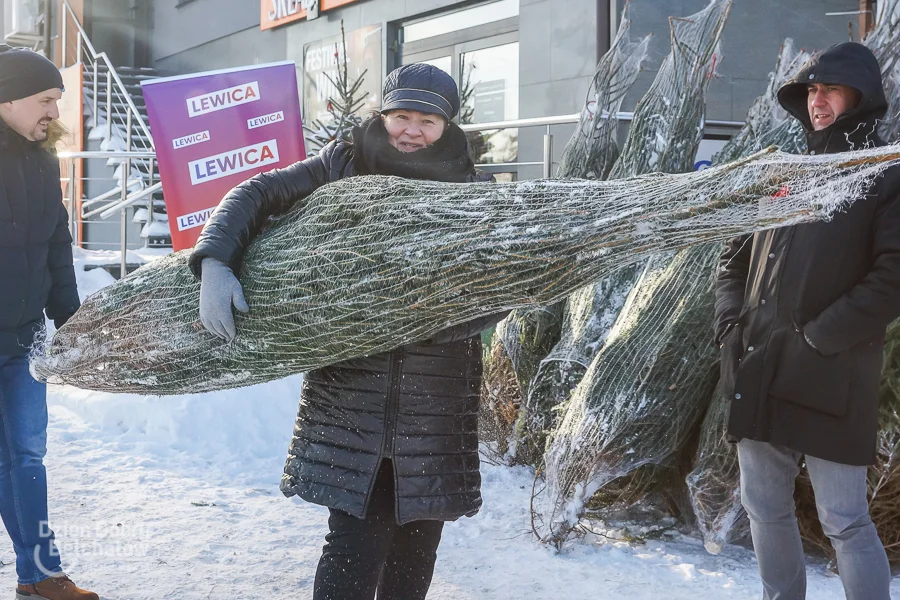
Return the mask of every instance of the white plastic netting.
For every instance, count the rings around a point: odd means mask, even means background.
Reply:
[[[384,352],[406,343],[429,338],[446,327],[513,308],[551,304],[620,267],[647,259],[650,255],[772,227],[826,218],[860,195],[883,170],[900,159],[897,148],[888,147],[838,155],[803,157],[768,151],[738,162],[689,174],[646,176],[613,181],[541,180],[502,184],[455,184],[373,176],[346,179],[322,187],[274,223],[248,247],[239,273],[252,311],[236,315],[237,338],[228,344],[202,329],[198,321],[199,285],[186,266],[188,252],[179,252],[145,266],[87,299],[81,309],[49,342],[34,349],[31,368],[37,377],[90,389],[165,394],[208,391],[263,382],[348,359]]]
[[[741,502],[740,485],[740,473],[736,446],[727,439],[727,423],[730,405],[730,399],[720,385],[717,385],[708,409],[702,423],[699,444],[693,469],[686,479],[697,526],[703,538],[706,550],[713,554],[719,554],[727,543],[737,540],[749,533],[749,522]]]
[[[727,441],[726,434],[729,398],[717,387],[701,427],[701,437],[692,470],[686,479],[695,518],[706,547],[711,553],[719,553],[728,542],[738,538],[748,531],[746,516],[740,502],[740,477],[735,446]],[[781,85],[797,72],[809,58],[808,52],[795,50],[792,39],[786,39],[783,45],[765,91],[751,106],[744,127],[714,158],[714,162],[721,163],[736,159],[771,145],[779,145],[784,152],[798,153],[805,150],[805,135],[800,123],[786,112],[777,101],[777,91]]]
[[[670,20],[671,51],[664,61],[652,85],[636,106],[633,121],[622,153],[612,171],[611,178],[635,176],[657,171],[672,172],[690,172],[702,137],[706,91],[720,55],[717,51],[722,31],[731,7],[731,1],[715,0],[700,12],[687,18]],[[528,435],[520,435],[519,446],[536,448],[543,454],[546,436],[555,428],[572,393],[580,383],[591,362],[598,356],[631,291],[640,279],[646,265],[637,263],[613,273],[595,284],[580,290],[568,299],[560,341],[542,362],[529,390],[519,429]],[[657,268],[665,268],[665,263],[655,262]],[[553,472],[547,472],[552,488]]]
[[[534,500],[535,523],[543,540],[561,544],[578,521],[597,490],[645,467],[674,467],[678,450],[684,445],[703,413],[715,382],[715,349],[709,343],[709,325],[713,308],[713,273],[717,255],[705,244],[681,251],[656,255],[646,264],[602,350],[591,362],[583,378],[574,391],[558,427],[552,432],[545,458],[545,489]]]
[[[881,65],[884,87],[889,106],[887,113],[879,129],[880,136],[887,141],[894,142],[900,137],[900,0],[879,0],[877,6],[876,25],[866,36],[862,43],[871,49]]]
[[[497,326],[485,362],[481,427],[483,437],[497,442],[500,456],[506,455],[514,424],[540,362],[559,339],[563,308],[561,302],[550,306],[515,310]],[[619,122],[617,116],[624,98],[636,79],[646,58],[650,35],[637,41],[630,38],[630,2],[624,8],[619,29],[610,49],[599,62],[585,101],[585,109],[573,135],[566,147],[557,174],[558,178],[604,179],[618,156],[616,137]],[[531,463],[535,453],[528,431],[521,431],[514,437],[521,440],[513,454],[515,461]]]
[[[586,97],[585,107],[575,132],[567,145],[560,162],[557,178],[605,179],[619,156],[616,140],[619,122],[617,115],[628,92],[636,80],[648,55],[649,35],[639,40],[630,39],[630,2],[624,8],[619,29],[610,49],[599,62]]]
[[[530,425],[530,421],[520,420],[525,405],[524,401],[542,358],[547,355],[559,338],[562,324],[564,303],[559,302],[548,306],[514,310],[496,326],[485,356],[480,411],[479,431],[481,439],[496,443],[492,457],[497,463],[533,464],[542,451],[533,445],[531,431],[522,429],[522,423]]]

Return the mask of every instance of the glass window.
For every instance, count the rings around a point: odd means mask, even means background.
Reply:
[[[481,25],[501,20],[519,15],[519,0],[499,0],[499,1],[455,12],[407,25],[403,29],[403,42],[407,43],[424,39],[469,28],[475,25]]]
[[[464,123],[483,123],[517,119],[519,102],[518,69],[519,44],[517,42],[463,53],[461,59],[462,103],[462,118]]]
[[[403,23],[399,38],[402,42],[399,46],[400,61],[404,64],[417,62],[430,64],[450,73],[459,86],[461,105],[457,121],[461,124],[488,123],[518,118],[519,90],[519,53],[518,28],[519,0],[500,0],[413,22]],[[502,165],[517,161],[518,139],[517,129],[467,133],[474,162],[498,176],[508,167]],[[504,175],[513,176],[511,172]]]
[[[11,7],[11,21],[4,33],[13,33],[38,34],[38,22],[41,15],[40,3],[36,0],[13,0]]]
[[[462,53],[460,57],[460,95],[461,101],[460,124],[489,123],[517,119],[519,103],[519,43],[515,42]],[[479,163],[504,163],[517,161],[518,129],[506,129],[473,133],[469,135],[475,161]]]
[[[452,59],[449,55],[436,58],[423,60],[412,61],[431,65],[444,71],[449,74],[452,74]]]
[[[289,27],[288,32],[288,56],[297,62],[298,83],[301,87],[302,115],[305,127],[318,127],[317,121],[324,126],[332,121],[328,108],[329,101],[340,97],[335,86],[339,70],[343,65],[343,49],[340,35],[306,44],[302,27]],[[382,26],[372,26],[346,32],[346,57],[348,69],[348,79],[351,84],[362,76],[363,82],[357,96],[366,99],[356,115],[364,120],[370,113],[379,109],[381,104]]]

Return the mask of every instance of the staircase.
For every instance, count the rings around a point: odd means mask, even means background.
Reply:
[[[85,183],[80,219],[85,222],[99,214],[102,219],[123,210],[121,218],[126,219],[130,215],[130,221],[139,224],[144,247],[171,248],[168,218],[156,168],[155,151],[146,113],[146,107],[140,82],[158,76],[153,69],[114,67],[105,53],[96,51],[67,1],[62,0],[62,17],[75,33],[73,40],[64,39],[63,68],[80,62],[83,70],[83,99],[86,137],[85,148],[90,151],[141,153],[143,157],[111,158],[101,161],[89,158],[84,161]],[[121,231],[127,233],[127,224],[123,224]]]
[[[85,65],[83,76],[84,85],[83,92],[88,140],[88,146],[99,140],[98,149],[104,151],[125,151],[154,152],[142,89],[140,82],[159,77],[153,68],[113,67],[112,71],[103,63],[97,63],[96,86],[94,69]],[[132,222],[143,224],[140,235],[147,247],[172,247],[166,210],[162,191],[152,193],[143,206],[134,211]],[[129,167],[129,192],[147,188],[160,179],[154,161],[143,159],[131,159]],[[112,176],[120,181],[123,176],[123,160],[112,158],[107,160],[107,166],[116,170]],[[118,90],[115,85],[107,85],[115,79],[113,71],[123,85],[123,90]],[[97,89],[97,115],[94,119],[94,93]],[[140,118],[128,118],[133,106]],[[112,114],[112,119],[107,119],[107,114]]]

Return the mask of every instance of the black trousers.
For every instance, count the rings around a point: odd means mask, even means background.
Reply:
[[[416,521],[401,526],[397,524],[394,507],[394,480],[392,462],[384,459],[376,477],[376,482],[365,519],[359,519],[341,511],[330,509],[329,529],[316,574],[313,600],[374,600],[377,591],[377,600],[424,600],[432,580],[437,551],[444,523],[440,521]]]

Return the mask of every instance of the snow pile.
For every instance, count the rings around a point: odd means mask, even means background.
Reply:
[[[311,597],[316,567],[327,530],[327,509],[281,496],[278,485],[299,391],[298,377],[233,392],[161,397],[84,392],[67,387],[51,386],[48,455],[51,525],[56,532],[65,568],[79,584],[97,590],[104,598],[136,600],[223,600],[233,598],[284,600]],[[567,600],[600,600],[627,597],[633,600],[709,598],[743,600],[758,599],[760,586],[752,553],[742,547],[727,547],[721,556],[706,556],[700,542],[671,531],[661,539],[627,542],[590,534],[558,553],[532,538],[529,506],[533,477],[531,469],[482,465],[484,507],[476,517],[446,524],[429,600],[544,600],[558,597],[563,583]],[[809,597],[819,600],[843,599],[841,583],[818,562],[810,568]],[[101,276],[83,268],[92,261],[90,252],[75,259],[82,294],[96,292]],[[14,554],[8,539],[0,545],[0,575],[10,588],[15,584]],[[612,527],[602,534],[619,539],[628,532]],[[899,578],[891,590],[900,596]]]
[[[224,391],[216,394],[190,394],[161,397],[132,394],[107,394],[67,387],[50,387],[55,406],[69,415],[94,424],[107,434],[110,440],[139,453],[163,456],[178,454],[194,461],[210,461],[225,479],[237,476],[258,477],[261,471],[251,467],[257,460],[267,480],[281,469],[300,395],[301,375],[244,389]],[[113,251],[91,251],[74,247],[73,256],[79,295],[83,300],[116,280],[101,265],[118,264],[121,254]],[[149,262],[171,251],[128,251],[127,259],[130,264]]]

